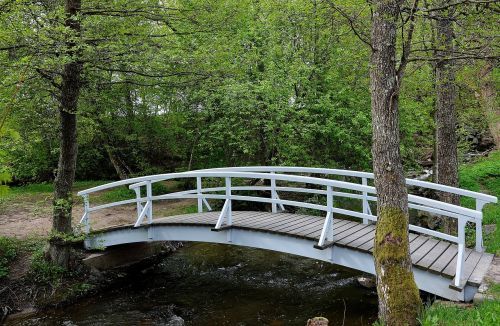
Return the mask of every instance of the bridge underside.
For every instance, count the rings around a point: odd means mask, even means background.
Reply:
[[[373,274],[375,270],[372,253],[375,226],[340,219],[336,219],[333,226],[335,243],[322,250],[314,248],[320,235],[324,218],[297,214],[258,212],[233,212],[233,226],[218,232],[212,231],[220,212],[207,212],[156,219],[152,224],[135,228],[131,225],[115,226],[100,230],[85,241],[86,248],[90,249],[136,242],[159,241],[190,241],[229,244],[263,249],[292,254],[324,261]],[[494,255],[467,250],[465,260],[463,286],[459,288],[450,287],[455,271],[457,249],[455,245],[428,237],[410,233],[410,250],[414,266],[413,270],[418,287],[422,290],[455,301],[470,301],[476,292]]]

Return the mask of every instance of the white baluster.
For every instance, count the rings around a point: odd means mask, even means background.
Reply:
[[[147,199],[147,204],[149,205],[147,214],[148,218],[148,224],[151,224],[153,219],[152,199],[152,185],[151,180],[149,180],[146,185]]]
[[[227,220],[226,224],[229,226],[232,225],[232,209],[231,190],[231,179],[230,177],[226,177],[225,179],[226,183],[226,193],[227,209],[226,214]]]
[[[370,213],[370,209],[368,199],[368,193],[365,191],[362,192],[363,197],[362,201],[363,211],[364,214],[368,214]],[[362,185],[367,186],[367,178],[362,178]],[[368,224],[368,219],[364,218],[363,220],[363,224]]]
[[[325,245],[327,241],[333,241],[333,190],[331,186],[327,186],[327,214],[324,222],[323,227],[318,243],[314,248],[320,249],[324,249],[324,245]]]
[[[137,204],[136,202],[137,212],[138,219],[143,209],[143,206],[141,202],[141,190],[139,185],[138,187],[134,188],[134,190],[136,194]]]
[[[90,231],[90,213],[89,196],[88,194],[84,194],[83,196],[84,204],[84,228],[84,232],[88,234]]]
[[[276,186],[276,180],[273,178],[270,179],[271,185],[271,197],[273,200],[277,199]],[[272,213],[277,213],[277,203],[273,202],[272,205]],[[271,174],[274,174],[274,172],[271,172]]]
[[[457,263],[455,279],[455,286],[460,286],[461,276],[462,276],[464,260],[465,242],[465,230],[466,220],[465,220],[461,218],[458,221],[458,248]]]
[[[483,244],[482,223],[482,218],[480,219],[475,219],[476,237],[475,250],[479,252],[483,252],[484,250]],[[476,210],[481,212],[482,214],[482,210],[486,202],[482,201],[483,200],[476,199]]]
[[[197,182],[197,199],[198,213],[202,213],[203,212],[203,208],[202,189],[202,182],[201,177],[198,177],[196,178]]]

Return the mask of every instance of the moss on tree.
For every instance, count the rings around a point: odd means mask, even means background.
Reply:
[[[377,285],[379,293],[386,293],[386,305],[391,308],[391,312],[383,322],[387,325],[416,325],[417,321],[415,317],[415,312],[420,310],[421,306],[421,301],[418,288],[414,281],[411,269],[411,261],[409,253],[408,224],[407,214],[400,209],[396,208],[386,208],[380,208],[378,224],[376,231],[374,254],[376,260],[375,265],[377,273]]]

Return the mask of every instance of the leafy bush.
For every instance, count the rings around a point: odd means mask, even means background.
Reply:
[[[35,250],[32,256],[31,266],[30,270],[30,274],[36,282],[53,285],[57,284],[65,273],[65,269],[52,263],[47,261],[44,256],[44,248],[40,246],[37,250]]]
[[[17,253],[17,246],[14,239],[9,238],[1,236],[0,239],[0,279],[7,276],[9,271],[9,263],[16,257]]]

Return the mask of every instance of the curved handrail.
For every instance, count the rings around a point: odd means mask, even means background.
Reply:
[[[236,167],[203,170],[147,176],[118,181],[84,190],[77,193],[84,198],[84,214],[81,220],[85,225],[85,230],[89,231],[89,217],[91,212],[120,205],[136,203],[137,207],[137,219],[135,226],[140,226],[145,218],[151,223],[153,218],[152,201],[179,198],[192,198],[198,200],[198,211],[203,212],[203,203],[211,211],[208,199],[224,200],[225,202],[216,225],[214,229],[221,229],[223,224],[232,225],[231,208],[233,200],[258,202],[272,204],[272,212],[277,212],[277,206],[284,210],[284,205],[313,209],[326,212],[326,216],[318,246],[322,247],[334,238],[332,226],[334,213],[360,218],[365,224],[370,220],[376,222],[378,217],[372,214],[368,202],[377,200],[375,187],[368,185],[367,179],[372,178],[372,173],[330,169],[290,167]],[[465,223],[470,222],[476,223],[476,249],[482,250],[482,205],[476,206],[476,210],[410,194],[408,200],[410,208],[451,217],[458,220],[458,236],[451,235],[413,225],[409,225],[410,230],[440,238],[458,244],[457,283],[460,279],[465,245]],[[89,194],[123,185],[127,185],[136,192],[136,198],[90,207],[89,200]],[[152,196],[152,183],[166,180],[196,178],[196,189],[182,191],[161,195]],[[279,198],[278,192],[302,192],[326,195],[327,205],[316,204],[293,200],[286,200]],[[362,200],[362,212],[334,207],[332,198],[342,196]],[[335,174],[362,178],[362,184],[309,176],[282,174],[284,173],[308,173],[330,175]],[[270,179],[271,186],[232,186],[230,181],[235,178],[250,179]],[[470,196],[472,194],[477,201],[488,202],[496,202],[496,197],[485,195],[453,188],[454,193]],[[202,188],[202,178],[225,178],[225,187]],[[235,195],[232,191],[254,191],[263,190],[271,191],[271,198],[245,195]],[[288,186],[289,183],[308,184],[325,187],[327,189],[312,189]],[[141,197],[141,186],[146,186],[146,197]],[[287,186],[277,186],[276,181],[287,182]],[[430,184],[435,188],[441,191],[445,186]],[[334,191],[334,187],[337,191],[344,189],[351,192]],[[216,194],[224,191],[226,194]]]
[[[198,170],[196,171],[217,171],[240,172],[262,172],[295,173],[306,173],[345,176],[370,179],[374,179],[374,174],[371,172],[367,172],[339,169],[304,167],[272,166],[246,166],[244,167],[230,167],[214,168]],[[481,200],[487,203],[498,203],[498,198],[494,196],[473,191],[425,181],[408,178],[406,178],[406,184],[409,186],[413,186],[451,193]]]

